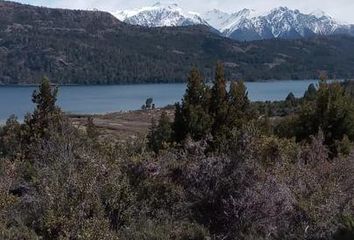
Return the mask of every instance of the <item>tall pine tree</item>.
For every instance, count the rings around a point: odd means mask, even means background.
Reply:
[[[214,120],[211,132],[215,139],[222,138],[227,131],[227,126],[228,104],[228,96],[226,86],[227,83],[225,77],[223,64],[219,62],[216,67],[215,78],[211,92],[210,114],[211,114]]]
[[[228,121],[227,122],[229,128],[241,128],[243,124],[247,123],[249,121],[253,118],[249,99],[248,98],[248,94],[247,89],[243,81],[239,81],[239,82],[234,81],[232,82],[231,83],[230,88],[228,96],[229,105],[227,117]]]
[[[188,135],[195,140],[199,140],[206,136],[210,131],[212,123],[212,119],[208,112],[208,108],[210,99],[210,90],[206,85],[199,71],[195,68],[193,68],[190,73],[188,77],[187,84],[187,89],[181,104],[178,103],[176,106],[175,121],[173,127],[175,135],[175,140],[179,142],[183,141]]]
[[[34,103],[36,107],[33,114],[27,116],[25,120],[26,125],[28,128],[28,134],[32,139],[37,138],[41,138],[45,136],[48,132],[48,128],[51,126],[55,127],[55,126],[59,127],[60,126],[59,122],[62,116],[60,108],[56,105],[58,89],[57,87],[52,87],[50,81],[45,77],[42,81],[40,85],[38,90],[34,91],[32,98],[32,102]]]

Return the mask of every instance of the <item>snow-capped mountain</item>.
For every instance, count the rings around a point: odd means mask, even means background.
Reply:
[[[230,14],[224,13],[220,11],[210,11],[202,15],[209,23],[212,26],[219,30],[224,36],[239,40],[255,40],[277,38],[296,38],[307,37],[316,35],[353,34],[352,30],[353,26],[342,24],[340,23],[321,11],[317,11],[307,14],[302,13],[298,10],[292,10],[285,7],[279,7],[265,13],[258,13],[254,10],[246,9]]]
[[[228,19],[230,18],[231,14],[221,11],[217,9],[213,9],[215,10],[208,11],[202,14],[201,17],[211,26],[216,29],[220,31],[220,30]]]
[[[161,4],[159,2],[150,7],[144,7],[139,9],[120,11],[113,13],[118,19],[125,22],[133,25],[137,25],[149,27],[175,26],[181,26],[196,25],[200,24],[205,25],[209,24],[201,18],[198,13],[192,12],[186,12],[176,4]]]
[[[220,30],[225,36],[240,40],[251,40],[275,38],[296,38],[307,37],[315,35],[328,35],[335,34],[339,29],[343,29],[346,27],[340,24],[332,18],[323,13],[314,15],[315,14],[306,14],[302,13],[298,10],[292,10],[285,7],[280,7],[274,9],[267,13],[262,15],[256,15],[250,10],[246,9],[234,14],[235,18],[231,21],[226,22]]]
[[[322,11],[318,10],[307,14],[303,13],[298,10],[293,10],[286,7],[281,7],[273,9],[265,13],[259,13],[254,10],[246,9],[232,13],[225,12],[215,9],[201,14],[185,11],[176,4],[165,5],[158,3],[150,7],[146,7],[139,9],[116,12],[115,16],[119,19],[127,23],[149,27],[174,26],[181,26],[201,24],[210,26],[219,31],[221,35],[238,40],[245,41],[278,38],[292,39],[297,38],[308,37],[316,35],[324,35],[343,34],[354,35],[354,25],[348,25],[340,23],[333,18]]]

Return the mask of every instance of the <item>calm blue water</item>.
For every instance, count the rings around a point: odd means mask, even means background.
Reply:
[[[147,98],[152,97],[157,107],[160,107],[175,103],[181,99],[185,91],[186,84],[145,84],[143,85],[125,85],[103,86],[64,86],[59,88],[58,104],[64,111],[72,113],[103,113],[132,110],[136,110],[141,108]],[[250,99],[254,101],[263,100],[284,100],[290,91],[299,97],[303,95],[309,84],[318,82],[314,80],[304,80],[302,81],[286,81],[264,82],[250,82],[246,83],[249,93]],[[21,120],[27,112],[33,111],[33,106],[31,102],[31,96],[35,87],[0,87],[0,122],[4,122],[11,114],[16,114]]]

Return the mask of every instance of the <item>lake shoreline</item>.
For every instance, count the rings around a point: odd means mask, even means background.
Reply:
[[[139,110],[148,98],[152,98],[156,108],[172,105],[181,100],[187,87],[186,83],[181,83],[165,84],[162,83],[158,84],[112,85],[71,85],[59,86],[58,100],[58,104],[65,113],[72,114],[103,114],[121,112],[128,112],[134,110]],[[249,99],[252,101],[273,101],[284,100],[291,91],[297,97],[302,97],[304,93],[310,84],[318,84],[318,80],[284,80],[282,81],[245,82],[248,92]],[[27,112],[32,112],[34,106],[31,100],[33,92],[37,89],[37,86],[31,85],[24,85],[6,86],[2,85],[0,88],[0,120],[6,120],[12,113],[22,119]]]
[[[125,83],[103,84],[60,84],[52,83],[53,86],[64,87],[86,87],[84,86],[90,87],[111,86],[128,86],[149,85],[156,85],[177,84],[184,84],[187,82],[185,81],[180,81],[176,82],[149,82],[143,83],[145,82],[137,83]],[[320,81],[316,79],[296,79],[298,80],[291,79],[271,79],[269,80],[262,80],[246,81],[243,82],[247,83],[262,83],[287,82],[291,81],[295,82],[300,81]],[[41,84],[39,83],[36,83],[32,84],[0,84],[0,88],[3,87],[37,87]],[[353,80],[347,79],[329,79],[329,81],[354,81],[354,78]],[[206,84],[211,84],[212,82],[207,80]],[[233,81],[227,81],[229,83]],[[236,80],[234,81],[238,81],[240,80]]]

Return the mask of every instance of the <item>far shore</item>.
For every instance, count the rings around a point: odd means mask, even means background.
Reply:
[[[151,82],[131,83],[124,83],[104,84],[59,84],[53,83],[54,86],[64,87],[77,86],[116,86],[123,85],[121,86],[128,85],[148,85],[169,84],[183,84],[187,83],[185,81],[181,81],[182,82]],[[270,79],[268,80],[260,80],[244,81],[252,83],[257,82],[270,82],[291,81],[314,81],[318,79],[295,79],[297,80],[291,79],[280,79],[282,80],[276,79]],[[1,84],[0,82],[0,87],[37,87],[41,84],[39,83],[27,84],[19,83],[21,84]],[[346,81],[354,81],[354,79],[328,79],[328,81],[341,81],[339,82]],[[211,81],[207,81],[206,83],[211,83]],[[227,81],[230,82],[232,81]]]

